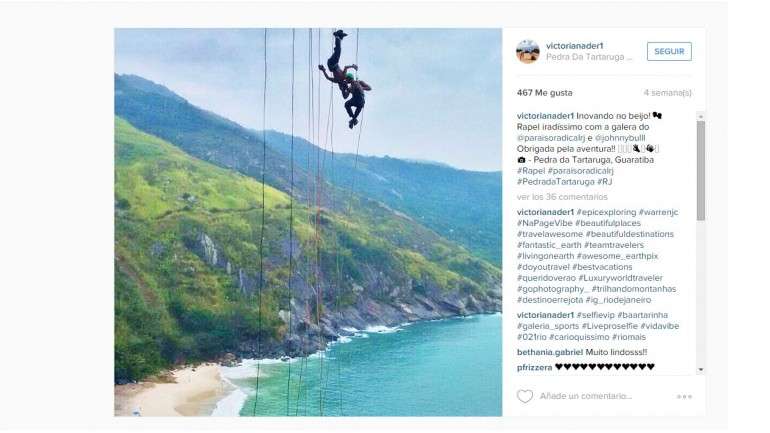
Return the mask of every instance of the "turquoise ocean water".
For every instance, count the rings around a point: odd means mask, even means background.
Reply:
[[[325,416],[500,416],[502,411],[501,342],[501,314],[493,314],[415,323],[395,328],[376,327],[357,332],[354,336],[333,344],[325,351],[304,359],[294,359],[289,362],[266,360],[260,362],[259,398],[255,401],[257,361],[247,360],[237,367],[222,367],[222,376],[234,386],[232,392],[218,403],[213,416],[229,416]]]

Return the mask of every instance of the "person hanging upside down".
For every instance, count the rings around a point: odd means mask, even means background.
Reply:
[[[352,72],[348,72],[346,75],[346,81],[348,82],[349,90],[352,96],[349,100],[346,101],[344,105],[347,112],[351,119],[349,122],[349,128],[352,129],[358,122],[358,117],[363,109],[365,104],[365,99],[364,92],[372,90],[371,86],[361,80],[357,80]],[[355,113],[350,107],[355,107]]]
[[[318,67],[323,73],[326,79],[338,85],[342,93],[343,99],[347,99],[349,95],[349,90],[346,81],[346,75],[349,69],[353,69],[357,70],[359,68],[355,64],[346,66],[342,69],[340,69],[339,63],[341,52],[341,40],[348,35],[341,30],[337,30],[333,34],[335,38],[334,47],[332,55],[328,58],[327,63],[331,75],[327,74],[326,68],[322,65],[318,65]]]

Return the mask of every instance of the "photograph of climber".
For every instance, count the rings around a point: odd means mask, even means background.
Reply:
[[[129,29],[115,29],[114,122],[115,176],[115,339],[114,356],[115,416],[500,416],[502,411],[501,270],[501,30],[494,29],[257,28],[249,29]]]

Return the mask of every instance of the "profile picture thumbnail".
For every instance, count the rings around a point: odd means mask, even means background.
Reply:
[[[517,46],[516,51],[517,58],[523,63],[528,64],[533,63],[538,60],[540,53],[540,49],[538,45],[535,41],[526,39],[520,42]]]

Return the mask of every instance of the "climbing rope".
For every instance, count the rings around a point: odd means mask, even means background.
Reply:
[[[338,315],[340,311],[339,304],[339,299],[341,287],[341,281],[340,274],[341,270],[339,256],[339,242],[338,235],[334,235],[334,242],[335,271],[336,281],[336,290],[334,291],[335,307],[335,311]],[[331,167],[330,175],[332,184],[336,186],[336,180],[334,160],[335,156],[334,143],[334,111],[332,108],[330,122],[331,126],[330,135]],[[342,360],[342,347],[338,348],[337,365],[337,386],[339,393],[339,405],[340,415],[343,415],[342,406],[341,364]],[[336,209],[334,197],[335,192],[333,189],[330,194],[330,208]],[[334,91],[333,83],[330,90]]]
[[[321,252],[320,241],[320,209],[321,191],[322,185],[321,181],[320,160],[320,146],[316,145],[316,152],[315,205],[316,208],[314,229],[315,247],[315,262],[316,324],[319,335],[319,401],[319,415],[323,417],[323,333],[321,329],[321,318],[323,307],[323,289],[321,281],[320,256]],[[316,100],[317,106],[316,114],[317,116],[317,126],[316,143],[320,145],[320,103],[321,95],[320,76],[318,77],[317,96]],[[320,65],[320,29],[319,27],[317,41],[317,58]]]
[[[316,146],[320,147],[319,152],[323,150],[323,159],[318,170],[319,175],[319,184],[324,185],[323,175],[326,171],[326,166],[327,148],[333,147],[333,107],[334,83],[330,83],[329,92],[329,102],[327,110],[327,120],[324,138],[324,142],[323,146]],[[319,363],[321,371],[319,386],[319,413],[323,414],[323,410],[329,379],[329,374],[327,373],[326,378],[323,377],[323,364],[325,360],[325,338],[321,332],[319,336],[321,350],[319,356]],[[319,313],[318,321],[319,331],[321,330],[320,325],[321,316]],[[320,305],[323,310],[323,295],[321,295]],[[333,196],[333,190],[330,190],[330,201]],[[321,197],[323,194],[323,190],[321,187],[320,191]],[[330,204],[333,209],[333,201]]]
[[[265,183],[266,161],[266,103],[267,81],[267,28],[264,28],[263,41],[264,48],[263,59],[264,69],[263,92],[262,131],[262,161],[261,180],[262,184],[261,199],[262,212],[259,246],[259,275],[258,300],[258,323],[257,346],[257,371],[255,395],[255,400],[253,410],[253,414],[255,417],[258,404],[261,362],[262,310],[263,312],[262,297],[262,292],[264,285],[264,254],[263,249],[265,225]]]
[[[357,175],[358,169],[358,165],[360,145],[362,133],[364,128],[365,112],[361,112],[361,119],[358,132],[358,135],[355,148],[356,148],[354,160],[354,169],[351,181],[350,194],[351,192],[351,199],[348,203],[348,214],[350,215],[352,211],[351,207],[352,205],[352,197],[355,191],[355,183]],[[356,28],[356,49],[355,53],[356,65],[358,65],[359,39],[360,29]],[[354,139],[355,141],[355,134]]]
[[[288,335],[291,336],[293,326],[292,321],[293,293],[292,287],[293,265],[293,230],[294,176],[294,96],[295,74],[295,29],[292,29],[292,47],[291,54],[292,58],[291,62],[292,66],[291,75],[291,136],[290,159],[290,187],[289,196],[290,200],[289,209],[289,270],[287,280],[287,286],[289,294],[288,319]],[[286,402],[286,415],[289,416],[290,404],[291,382],[291,361],[288,365]]]
[[[315,180],[308,182],[308,209],[315,207],[315,212],[310,212],[310,220],[314,231],[315,263],[308,259],[308,267],[312,268],[316,307],[315,316],[318,331],[319,369],[319,415],[324,416],[324,407],[330,375],[324,376],[324,357],[325,338],[321,326],[324,300],[321,265],[321,240],[322,236],[321,215],[321,206],[324,193],[323,187],[327,153],[331,153],[331,163],[330,174],[333,184],[335,180],[334,157],[334,112],[333,107],[334,83],[330,85],[329,101],[326,130],[324,134],[324,144],[321,146],[321,77],[313,74],[314,57],[320,62],[321,58],[320,49],[321,30],[318,28],[314,42],[314,29],[308,29],[308,137],[316,143],[315,168]],[[293,302],[293,292],[291,286],[291,278],[293,271],[293,198],[294,176],[294,113],[295,63],[295,31],[292,30],[292,56],[291,143],[290,226],[289,280],[287,284],[290,293],[289,328],[291,333],[292,323],[291,306]],[[308,401],[307,384],[303,389],[303,380],[308,371],[308,360],[305,336],[300,334],[300,343],[303,356],[300,362],[296,401],[294,414],[299,415],[302,400],[304,394],[304,414],[307,415]],[[338,313],[340,306],[339,299],[342,284],[342,267],[339,255],[339,240],[335,238],[334,251],[335,269],[337,290],[333,292],[335,309]],[[337,381],[339,393],[339,414],[344,415],[340,359],[337,363]],[[362,114],[356,145],[355,167],[357,171],[360,146],[364,119]],[[287,394],[286,413],[290,415],[291,385],[291,366],[289,366],[289,374],[287,380]],[[359,30],[356,29],[355,59],[357,65],[359,50]],[[311,175],[311,149],[309,146],[307,157],[307,173]],[[306,297],[306,318],[310,320],[310,307]],[[330,205],[334,207],[334,191],[330,191]],[[351,197],[353,193],[355,180],[354,173]]]
[[[352,201],[352,196],[354,193],[355,184],[358,168],[358,163],[360,146],[362,134],[364,127],[365,113],[361,113],[361,120],[359,126],[354,163],[354,169],[350,193],[351,193],[351,197],[348,203],[348,216],[350,218]],[[356,28],[356,41],[355,62],[358,67],[359,61],[359,41],[360,29]],[[344,415],[342,403],[342,391],[340,387],[340,416]],[[337,375],[340,375],[339,370]]]
[[[313,50],[313,30],[309,27],[308,32],[308,99],[307,97],[308,115],[307,119],[308,137],[312,141],[314,138],[314,110],[313,97],[314,93],[313,62],[312,54]],[[303,356],[300,362],[300,367],[298,388],[296,401],[295,416],[299,414],[303,388],[303,375],[307,368],[307,348],[304,334],[300,334],[300,344]],[[310,180],[307,183],[307,208],[311,209],[312,186]],[[306,172],[309,176],[311,172],[310,167],[310,148],[308,146],[306,162]],[[305,297],[305,311],[306,321],[310,321],[309,306],[307,297]],[[310,275],[310,260],[307,260],[307,270],[305,276]],[[305,414],[307,414],[307,408],[305,405]],[[312,224],[312,215],[310,218]]]

